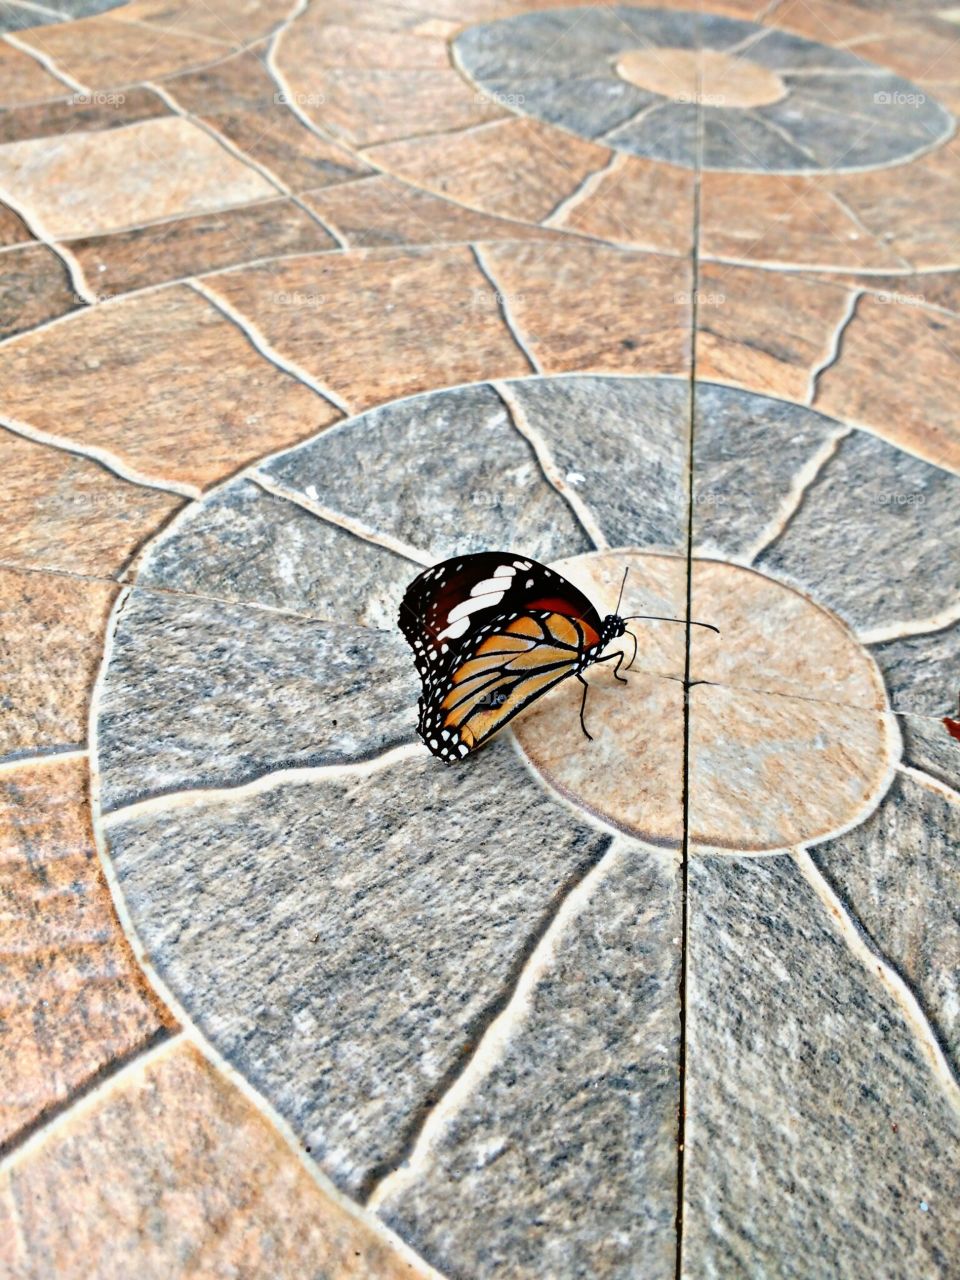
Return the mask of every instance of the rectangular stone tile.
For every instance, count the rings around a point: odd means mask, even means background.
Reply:
[[[246,154],[295,191],[336,184],[371,170],[348,149],[318,137],[299,120],[258,55],[249,51],[206,68],[171,78],[164,86],[182,108],[209,123]]]
[[[3,42],[0,46],[0,108],[15,107],[25,104],[63,96],[64,84],[48,72],[30,54]]]
[[[427,1280],[431,1273],[411,1255],[319,1187],[269,1121],[235,1086],[227,1082],[193,1047],[181,1039],[171,1042],[113,1083],[89,1106],[80,1109],[0,1179],[0,1215],[10,1247],[9,1274],[23,1280],[56,1274],[64,1280],[82,1280],[94,1273],[105,1280],[171,1275],[185,1267],[210,1276],[269,1274],[277,1280],[296,1280],[305,1275],[342,1277],[346,1280]]]
[[[90,236],[66,242],[70,251],[79,259],[85,275],[101,299],[129,291],[267,257],[317,252],[337,248],[336,240],[291,199],[279,197],[271,200],[163,222],[105,236]]]
[[[132,87],[96,95],[75,94],[45,103],[9,110],[0,115],[0,144],[44,137],[54,137],[79,131],[84,133],[109,130],[124,127],[135,122],[170,116],[170,109],[158,94],[142,87]]]
[[[4,520],[0,524],[0,560],[10,565],[49,568],[83,574],[110,576],[118,572],[142,543],[184,503],[178,496],[125,482],[95,462],[64,451],[36,444],[0,427],[0,472],[4,476],[5,498]]]
[[[695,179],[693,171],[620,153],[613,162],[608,172],[601,174],[596,182],[589,182],[581,194],[559,209],[551,225],[640,249],[685,254],[690,253],[693,237],[693,191]]]
[[[258,173],[229,154],[202,129],[183,119],[176,117],[142,121],[120,130],[68,133],[58,137],[16,142],[0,146],[0,182],[16,202],[33,211],[51,235],[62,238],[103,233],[154,220],[240,204],[275,194],[275,188]]]
[[[57,329],[55,342],[46,331],[12,340],[0,350],[0,378],[5,386],[5,411],[28,425],[110,451],[132,470],[161,481],[202,486],[236,470],[254,458],[313,434],[340,415],[331,404],[262,357],[235,325],[186,285],[86,310]]]
[[[86,741],[89,697],[102,655],[104,629],[117,588],[111,584],[50,574],[0,568],[0,670],[2,674],[3,717],[0,721],[0,757],[14,753],[31,754],[58,746],[81,744]]]
[[[483,246],[483,258],[523,341],[545,372],[582,371],[669,374],[684,373],[689,366],[691,307],[691,268],[688,259],[627,253],[613,247],[579,243],[535,244],[491,244]]]
[[[44,245],[34,244],[16,248],[0,254],[0,338],[6,338],[22,330],[30,329],[84,305],[75,292],[66,267],[58,255]]]
[[[59,760],[53,756],[46,762],[5,769],[0,777],[0,899],[2,950],[0,969],[4,993],[3,1052],[0,1056],[0,1148],[38,1122],[45,1114],[172,1025],[172,1019],[143,980],[117,922],[93,842],[88,801],[86,757]]]
[[[271,264],[213,278],[208,285],[257,326],[275,348],[333,389],[356,409],[418,391],[490,377],[529,373],[529,364],[509,334],[490,286],[468,248],[450,247],[432,251],[378,250]]]
[[[537,121],[513,118],[454,136],[421,137],[370,148],[369,155],[375,164],[400,178],[481,211],[531,221],[545,220],[585,179],[605,166],[612,153],[605,147],[577,138]]]
[[[815,405],[822,411],[864,425],[893,444],[940,466],[960,471],[960,434],[952,407],[960,366],[960,319],[918,307],[887,304],[869,295],[858,300],[855,314],[845,331],[838,361],[819,380]]]

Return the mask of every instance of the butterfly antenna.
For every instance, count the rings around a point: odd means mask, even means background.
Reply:
[[[623,619],[623,621],[638,620],[654,620],[672,622],[687,625],[687,620],[672,618],[656,615],[632,615]],[[704,627],[711,630],[720,635],[719,628],[711,624],[694,620],[690,620],[688,625]]]
[[[629,570],[629,566],[625,567],[617,602],[614,613],[618,615],[619,613],[619,609],[622,599],[627,575]]]

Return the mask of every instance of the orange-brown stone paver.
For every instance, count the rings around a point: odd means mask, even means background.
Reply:
[[[53,757],[0,770],[0,981],[3,991],[3,1029],[0,1038],[0,1148],[6,1146],[77,1091],[172,1027],[174,1021],[147,986],[118,926],[93,843],[87,791],[87,757]]]
[[[320,1275],[352,1280],[424,1280],[434,1272],[416,1262],[315,1182],[271,1124],[236,1087],[219,1075],[191,1045],[178,1038],[110,1084],[49,1133],[41,1143],[0,1175],[0,1210],[9,1275],[113,1278],[167,1276],[172,1265],[191,1274],[290,1277]]]
[[[171,116],[170,108],[159,94],[152,90],[140,87],[126,88],[121,92],[98,95],[64,95],[64,85],[55,99],[4,111],[0,117],[0,144],[45,137],[54,137],[75,132],[86,133],[113,130],[140,121]]]
[[[684,254],[691,252],[694,230],[693,210],[695,177],[691,170],[619,153],[606,170],[602,170],[566,203],[562,204],[551,221],[551,225],[638,249]]]
[[[24,51],[3,42],[0,46],[0,108],[38,101],[63,96],[64,84],[43,68],[41,64]]]
[[[63,260],[45,245],[28,244],[0,255],[0,339],[43,323],[66,313],[81,305]]]
[[[209,3],[197,4],[187,0],[135,0],[108,12],[115,20],[152,26],[163,32],[170,30],[196,38],[197,62],[202,61],[203,40],[234,47],[249,44],[273,32],[289,17],[291,10],[287,0],[213,0]]]

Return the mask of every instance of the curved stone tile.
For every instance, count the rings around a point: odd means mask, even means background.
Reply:
[[[925,785],[899,773],[881,806],[857,829],[813,849],[813,858],[840,897],[846,901],[878,951],[897,969],[918,997],[956,1069],[960,1068],[960,923],[955,908],[960,892],[960,796],[952,800],[932,785]]]
[[[674,1276],[678,1086],[679,883],[672,861],[627,844],[603,878],[557,938],[503,1043],[489,1047],[488,1065],[432,1143],[377,1206],[383,1217],[446,1275],[635,1277],[639,1264],[649,1280]]]
[[[409,649],[397,628],[387,632],[319,622],[241,605],[166,595],[134,588],[119,617],[108,677],[98,711],[98,744],[104,812],[160,792],[239,784],[281,767],[313,765],[367,757],[414,738],[419,687]]]
[[[109,830],[111,856],[137,929],[159,972],[214,1044],[286,1118],[336,1184],[357,1195],[398,1161],[425,1114],[456,1075],[568,890],[597,862],[610,841],[547,796],[501,740],[456,771],[425,757],[364,775],[284,782],[237,797],[228,794],[118,821]]]
[[[880,1275],[892,1280],[947,1274],[960,1248],[960,1233],[953,1207],[960,1196],[960,1174],[953,1154],[960,1139],[960,1122],[886,988],[844,947],[821,904],[789,858],[751,860],[710,858],[690,863],[691,949],[688,976],[684,1239],[685,1266],[701,1277],[772,1273],[789,1280],[823,1274],[863,1280]]]
[[[573,73],[569,75],[522,73],[512,78],[493,78],[484,82],[484,89],[492,95],[493,100],[515,106],[539,119],[590,139],[597,139],[627,122],[642,109],[656,101],[655,96],[621,80],[605,75],[593,76]]]
[[[882,67],[872,67],[854,52],[832,47],[817,40],[807,39],[773,28],[749,46],[749,58],[751,62],[782,72],[830,68],[840,72],[866,73],[872,71],[882,73]],[[840,36],[823,29],[818,34],[822,40],[840,40]],[[792,8],[789,2],[783,8]],[[776,21],[781,21],[779,12]]]
[[[681,552],[686,547],[686,476],[689,418],[689,388],[685,379],[577,377],[514,381],[506,384],[509,396],[519,405],[524,419],[546,445],[564,483],[586,504],[610,546],[653,547]]]
[[[425,1280],[436,1275],[318,1186],[263,1115],[184,1041],[179,1039],[130,1071],[72,1116],[0,1177],[0,1220],[6,1242],[4,1269],[11,1280],[37,1280],[54,1275],[67,1280],[86,1280],[92,1273],[105,1280],[159,1280],[184,1271],[207,1276],[269,1275],[280,1280],[299,1280],[304,1276],[334,1276],[348,1280]]]
[[[517,549],[543,562],[590,549],[590,541],[565,502],[546,481],[532,448],[513,426],[503,401],[489,385],[481,384],[407,399],[370,412],[267,464],[262,471],[295,494],[302,494],[382,534],[389,534],[439,560],[459,553],[493,549]]]
[[[386,631],[394,629],[403,592],[422,566],[314,516],[292,502],[268,494],[251,481],[239,480],[186,512],[162,539],[155,541],[137,576],[138,585],[256,604],[315,615],[316,619],[366,626]]]
[[[0,254],[0,340],[47,322],[79,307],[83,303],[75,291],[63,261],[48,246],[36,244],[23,246]]]
[[[169,1028],[173,1021],[142,978],[116,920],[109,892],[101,873],[90,826],[86,758],[51,759],[4,770],[0,778],[0,904],[3,944],[0,972],[4,995],[2,1052],[0,1056],[0,1149],[24,1134],[74,1094]]]
[[[960,479],[906,454],[865,433],[856,432],[842,442],[813,485],[783,535],[757,558],[758,567],[803,587],[856,628],[866,629],[931,617],[954,605],[960,593]]]

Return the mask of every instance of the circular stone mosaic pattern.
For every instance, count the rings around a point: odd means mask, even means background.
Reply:
[[[951,115],[917,86],[851,53],[754,23],[689,12],[602,6],[525,14],[469,28],[454,41],[455,58],[463,73],[488,95],[521,112],[631,154],[696,167],[699,113],[703,116],[702,163],[705,168],[786,172],[873,168],[902,161],[950,136]]]

